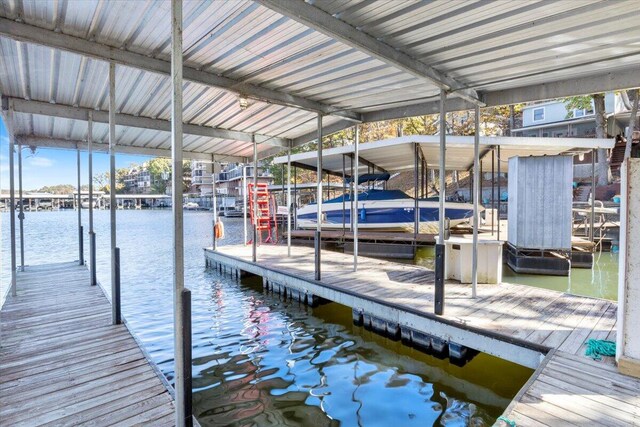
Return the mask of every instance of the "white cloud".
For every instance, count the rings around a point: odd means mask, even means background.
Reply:
[[[54,162],[54,161],[48,158],[44,157],[30,157],[25,161],[27,162],[29,166],[41,168],[45,168],[53,166]]]

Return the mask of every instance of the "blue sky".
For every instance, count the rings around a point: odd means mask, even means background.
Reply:
[[[38,148],[34,154],[27,148],[23,148],[23,187],[25,191],[38,189],[46,185],[67,184],[77,185],[76,166],[76,150],[50,149]],[[9,145],[8,134],[4,123],[0,115],[0,189],[9,190]],[[107,153],[93,153],[93,169],[94,175],[108,171],[109,167],[109,158]],[[141,164],[151,157],[116,154],[116,168],[126,167],[133,163]],[[81,151],[81,184],[88,184],[87,151]],[[17,190],[17,173],[18,167],[16,154],[15,160],[16,186]]]

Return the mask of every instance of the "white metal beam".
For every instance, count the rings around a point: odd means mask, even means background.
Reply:
[[[17,135],[16,137],[24,146],[60,149],[69,149],[73,150],[77,149],[84,150],[86,141],[57,139],[32,135]],[[116,145],[114,148],[115,153],[151,156],[170,158],[171,154],[171,149],[166,149],[152,148],[132,146]],[[212,155],[208,153],[199,153],[187,151],[183,151],[183,156],[185,159],[206,160],[210,161]],[[215,155],[216,161],[225,162],[245,162],[247,157],[233,156]],[[109,145],[106,143],[101,143],[93,141],[93,151],[109,153]]]
[[[109,113],[105,111],[98,111],[87,108],[29,100],[17,98],[11,98],[13,102],[15,112],[86,121],[89,112],[92,112],[94,122],[109,123]],[[250,133],[190,124],[183,124],[184,134],[247,142],[253,141]],[[170,132],[172,123],[168,120],[155,119],[118,113],[115,117],[115,125]],[[256,141],[260,144],[264,143],[279,147],[289,147],[289,140],[285,138],[262,135],[256,135]]]
[[[106,45],[54,31],[20,22],[16,22],[6,18],[0,18],[0,35],[14,40],[36,44],[110,62],[168,76],[171,70],[171,63],[167,61]],[[357,122],[361,121],[358,113],[348,111],[292,94],[262,87],[215,74],[183,66],[183,80],[219,88],[254,99],[274,104],[289,106],[315,112],[342,117]]]
[[[388,64],[422,79],[426,80],[439,88],[447,91],[454,95],[480,105],[484,105],[475,90],[466,87],[460,83],[428,65],[373,37],[303,0],[291,0],[284,2],[277,0],[255,0],[256,2],[289,18],[376,58]]]

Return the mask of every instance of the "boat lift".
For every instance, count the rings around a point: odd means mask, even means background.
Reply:
[[[258,244],[264,243],[278,244],[277,209],[277,205],[274,194],[271,194],[266,183],[249,183],[247,187],[249,199],[251,225],[256,227],[256,239]],[[268,234],[264,242],[262,239],[265,232]],[[249,240],[246,244],[252,244],[253,240]]]

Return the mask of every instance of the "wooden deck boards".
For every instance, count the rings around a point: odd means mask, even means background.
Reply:
[[[519,426],[535,426],[539,425],[558,426],[577,426],[592,425],[617,427],[635,425],[640,425],[640,380],[620,374],[614,366],[577,355],[557,350],[551,352],[543,363],[505,412],[504,416],[513,421]]]
[[[0,313],[0,419],[3,425],[19,426],[54,425],[119,425],[126,426],[140,424],[173,425],[174,408],[172,399],[164,385],[145,357],[135,340],[124,325],[111,325],[111,306],[99,286],[89,286],[89,270],[74,263],[65,263],[27,267],[26,271],[18,273],[17,281],[18,297],[8,297]]]
[[[445,310],[444,319],[479,328],[510,338],[515,338],[552,348],[562,347],[563,351],[574,354],[583,353],[587,339],[595,337],[603,339],[615,332],[616,303],[599,299],[572,295],[545,289],[506,283],[498,285],[478,285],[478,298],[472,300],[470,286],[452,282],[446,284]],[[322,267],[322,282],[367,296],[377,297],[394,304],[402,305],[428,313],[433,313],[433,274],[430,270],[417,266],[364,257],[359,257],[359,272],[352,272],[352,256],[326,250],[321,253]],[[313,280],[313,248],[295,247],[290,258],[286,258],[286,246],[263,245],[258,250],[258,264]],[[251,248],[239,245],[219,247],[218,252],[246,260],[251,259]]]
[[[498,285],[478,285],[478,299],[471,299],[470,286],[447,282],[444,319],[464,325],[470,325],[502,336],[506,339],[513,338],[548,347],[550,351],[538,369],[505,411],[504,415],[521,426],[582,426],[586,425],[619,426],[640,425],[640,380],[622,375],[615,369],[613,357],[594,361],[584,355],[586,341],[591,338],[615,340],[617,303],[612,301],[578,296],[544,289],[506,283]],[[359,257],[359,269],[357,273],[352,272],[352,256],[324,250],[321,255],[322,265],[322,283],[366,296],[381,298],[388,302],[427,313],[433,313],[433,273],[424,268],[363,257]],[[292,258],[286,258],[286,247],[264,245],[258,249],[258,265],[313,280],[313,248],[295,247]],[[220,253],[247,261],[251,260],[251,248],[243,246],[224,246],[217,249]]]

